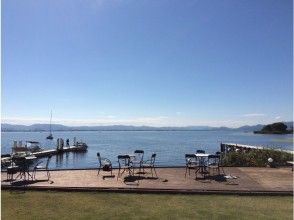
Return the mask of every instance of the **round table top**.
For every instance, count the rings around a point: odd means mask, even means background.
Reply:
[[[207,157],[211,154],[198,153],[196,153],[195,156],[198,157]]]
[[[37,159],[37,157],[35,156],[29,156],[25,157],[26,160],[30,160]]]

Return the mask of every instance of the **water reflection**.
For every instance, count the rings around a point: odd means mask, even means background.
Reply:
[[[55,162],[54,162],[49,166],[52,168],[58,168],[56,169],[65,168],[76,168],[83,167],[83,166],[87,152],[65,152],[67,153],[62,153],[55,155]]]
[[[56,155],[56,159],[55,162],[56,160],[55,164],[56,168],[59,168],[63,166],[63,154],[61,153],[62,154],[58,154]]]
[[[72,154],[73,156],[73,160],[72,158],[73,163],[79,165],[77,164],[81,164],[81,163],[84,159],[86,155],[86,153],[80,152],[73,152]]]

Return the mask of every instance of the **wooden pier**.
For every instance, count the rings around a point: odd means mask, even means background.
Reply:
[[[87,145],[84,143],[77,143],[76,145],[72,146],[65,147],[53,149],[37,151],[38,152],[32,152],[31,155],[38,157],[36,158],[47,157],[51,155],[55,155],[64,153],[69,152],[86,152],[87,150]],[[3,156],[5,157],[1,157],[1,165],[8,164],[11,160],[11,156]],[[17,149],[25,149],[21,152],[26,152],[27,150],[27,148],[20,147]],[[22,151],[17,151],[20,152]]]
[[[78,146],[72,146],[68,147],[64,147],[62,150],[53,149],[40,151],[41,152],[35,152],[31,154],[37,157],[46,157],[50,155],[54,155],[63,153],[68,152],[84,152],[88,150],[86,149],[81,148]]]

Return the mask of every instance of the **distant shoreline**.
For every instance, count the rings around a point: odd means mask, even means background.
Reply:
[[[123,125],[111,125],[89,126],[67,126],[60,124],[51,124],[52,131],[69,131],[67,132],[74,131],[231,131],[248,132],[252,132],[258,130],[260,130],[265,126],[260,124],[254,125],[246,125],[239,127],[228,127],[222,126],[218,127],[212,126],[191,126],[163,126],[159,127],[149,126],[141,125],[143,126]],[[49,132],[50,124],[42,124],[22,125],[2,123],[1,126],[1,131],[4,132]],[[289,127],[294,125],[292,121],[290,122],[285,122]]]
[[[217,129],[213,130],[207,129],[208,130],[202,129],[204,130],[199,130],[193,129],[195,130],[188,129],[184,130],[180,129],[179,130],[173,129],[167,130],[169,129],[164,130],[160,129],[156,130],[118,130],[112,129],[114,130],[54,130],[51,132],[67,132],[84,131],[236,131],[234,130],[223,130]],[[12,130],[8,131],[0,131],[3,132],[38,132],[45,133],[50,131],[44,131],[38,130],[34,131],[22,130],[15,131]]]

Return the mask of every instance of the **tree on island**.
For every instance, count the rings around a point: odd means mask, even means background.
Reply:
[[[265,126],[259,131],[254,131],[255,134],[288,134],[293,133],[293,127],[291,130],[287,130],[287,125],[285,125],[285,124],[281,122],[277,122],[277,123],[270,124]]]

